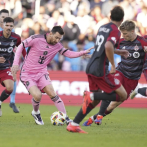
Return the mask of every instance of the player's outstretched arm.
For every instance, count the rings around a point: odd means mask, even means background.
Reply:
[[[78,52],[70,51],[71,50],[62,51],[64,56],[71,58],[74,58],[79,57],[85,55],[86,55],[91,52],[89,51],[95,47],[92,47],[88,49],[87,50]],[[88,56],[87,55],[87,57],[88,57]]]
[[[129,56],[129,52],[126,50],[122,50],[116,49],[115,48],[114,53],[122,56],[126,58]]]

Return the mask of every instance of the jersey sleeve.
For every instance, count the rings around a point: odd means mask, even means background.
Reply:
[[[119,30],[112,30],[110,33],[108,39],[107,37],[107,41],[110,41],[116,48],[118,45],[118,43],[120,39],[120,34]]]
[[[21,38],[19,37],[18,36],[16,46],[18,47],[21,43]]]
[[[28,37],[30,38],[25,39],[22,43],[24,48],[26,48],[32,46],[34,42],[34,37],[32,36]]]

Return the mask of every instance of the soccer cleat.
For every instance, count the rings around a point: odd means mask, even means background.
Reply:
[[[133,98],[137,95],[137,91],[135,89],[130,95],[130,99],[135,99]]]
[[[103,116],[102,115],[98,115],[96,119],[94,120],[95,124],[99,125],[103,124],[102,123]]]
[[[1,104],[0,107],[0,118],[2,115]]]
[[[70,122],[74,121],[72,120],[67,116],[66,118],[65,118],[67,126]]]
[[[80,126],[74,126],[70,124],[72,123],[69,123],[68,127],[67,125],[67,131],[71,132],[80,133],[88,134],[88,133],[81,129]]]
[[[37,113],[35,114],[33,110],[32,113],[31,113],[35,120],[36,124],[40,125],[44,125],[44,123],[41,117],[40,112],[40,110],[37,115]]]
[[[92,101],[90,97],[91,92],[85,91],[84,92],[84,97],[83,95],[84,100],[82,106],[83,114],[87,113],[86,112],[86,110],[88,106]]]
[[[13,110],[13,112],[18,113],[19,113],[19,111],[15,104],[16,103],[10,103],[9,105]]]
[[[87,121],[83,123],[83,126],[91,126],[91,125],[93,122],[93,117],[94,116],[90,117]]]

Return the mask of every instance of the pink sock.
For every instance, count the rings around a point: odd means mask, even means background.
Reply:
[[[57,94],[55,97],[51,99],[54,103],[56,107],[58,110],[59,111],[60,111],[66,114],[66,110],[63,102],[59,96]]]
[[[38,112],[37,111],[39,110],[40,102],[36,102],[33,97],[32,99],[32,104],[34,111]]]

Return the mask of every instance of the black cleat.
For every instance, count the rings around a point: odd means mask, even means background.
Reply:
[[[9,105],[13,110],[15,113],[19,113],[19,111],[15,104],[16,103],[10,103]]]

